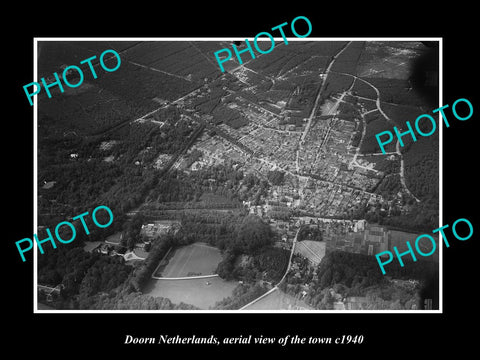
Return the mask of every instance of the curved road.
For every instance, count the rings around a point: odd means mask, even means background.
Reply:
[[[389,118],[387,114],[382,110],[381,106],[380,95],[380,91],[374,85],[367,81],[357,76],[348,73],[344,73],[338,72],[340,74],[350,76],[354,78],[363,82],[373,88],[376,93],[377,97],[376,102],[376,108],[382,115],[392,126],[396,126],[396,124],[393,120]],[[400,158],[401,163],[400,174],[399,172],[402,188],[403,186],[404,191],[416,200],[417,203],[421,201],[410,191],[406,185],[404,171],[404,161],[403,156],[400,150],[399,141],[397,138],[396,149],[396,153]]]
[[[295,163],[296,167],[296,172],[300,175],[300,159],[299,157],[302,150],[305,139],[309,131],[312,122],[322,94],[327,82],[328,76],[331,71],[331,69],[336,60],[341,54],[353,41],[350,41],[344,46],[333,56],[324,73],[324,77],[320,87],[317,94],[314,104],[311,111],[305,128],[303,132],[297,147],[296,154],[296,159]],[[299,193],[303,200],[303,193],[305,185],[303,186],[299,183],[300,186]],[[334,105],[333,109],[330,109],[330,114],[337,110]],[[339,101],[337,101],[336,105],[338,108]]]

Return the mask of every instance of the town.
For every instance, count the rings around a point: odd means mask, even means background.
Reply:
[[[105,127],[100,130],[87,127],[87,119],[78,123],[77,133],[85,132],[85,140],[65,151],[65,158],[55,157],[69,169],[88,168],[92,177],[107,174],[96,181],[77,181],[87,188],[75,197],[89,204],[100,199],[106,201],[118,220],[105,235],[85,239],[84,251],[123,270],[115,274],[124,274],[92,300],[88,295],[74,295],[88,308],[94,300],[99,307],[119,306],[134,288],[138,300],[128,300],[129,306],[135,301],[144,302],[155,308],[263,310],[282,309],[356,310],[371,307],[412,310],[422,308],[414,298],[420,286],[418,266],[428,268],[425,277],[438,266],[438,255],[433,256],[407,273],[392,269],[392,276],[384,280],[375,260],[375,253],[404,249],[406,240],[415,239],[424,228],[438,221],[438,185],[417,178],[415,171],[427,168],[433,174],[436,169],[432,164],[439,151],[434,146],[435,137],[425,138],[401,151],[399,141],[380,149],[376,143],[375,134],[405,120],[402,110],[418,113],[423,105],[405,87],[409,67],[396,68],[388,80],[371,76],[371,69],[383,64],[380,53],[398,61],[398,55],[406,61],[423,50],[417,46],[406,43],[291,41],[288,45],[280,43],[273,51],[242,62],[230,59],[221,75],[209,56],[218,48],[219,42],[174,42],[125,44],[118,81],[114,74],[97,81],[96,85],[124,91],[116,82],[134,84],[140,78],[152,88],[151,101],[145,101],[145,84],[138,96],[144,110],[132,109],[133,116],[112,124],[104,115]],[[40,224],[44,225],[69,209],[67,194],[73,188],[56,168],[42,173],[41,203]],[[45,272],[41,289],[57,289],[57,278]],[[159,94],[153,75],[171,80],[169,87]],[[385,287],[403,300],[377,300]],[[426,140],[432,151],[417,155],[413,146]],[[176,62],[179,58],[190,64],[181,71]],[[87,93],[96,89],[90,84],[81,89]],[[45,110],[50,117],[56,109],[52,106]],[[110,297],[106,296],[114,285],[118,287]],[[106,96],[105,104],[117,101]],[[390,101],[380,101],[386,92]],[[156,51],[166,58],[152,56]],[[137,95],[125,90],[129,98]]]

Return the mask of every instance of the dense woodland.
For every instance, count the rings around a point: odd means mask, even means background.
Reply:
[[[219,165],[201,169],[197,171],[187,174],[180,171],[173,171],[161,179],[155,187],[151,191],[147,200],[156,201],[160,203],[165,202],[172,202],[199,201],[204,193],[214,194],[224,197],[237,204],[242,201],[252,200],[254,204],[260,204],[267,192],[270,186],[269,182],[261,179],[253,173],[245,174],[240,170],[235,170],[234,164],[228,164],[223,166]]]
[[[166,126],[161,129],[156,125],[150,123],[140,124],[133,124],[110,137],[80,138],[73,135],[65,137],[39,137],[39,155],[38,164],[39,194],[42,200],[39,204],[39,213],[73,213],[100,203],[116,209],[123,213],[138,205],[157,182],[162,173],[153,168],[152,163],[159,154],[173,154],[181,150],[186,144],[194,126],[184,121],[178,121],[175,126]],[[101,142],[109,140],[118,140],[115,144],[105,151],[100,148]],[[42,189],[43,182],[56,181],[52,189]],[[114,161],[108,162],[103,160],[109,156],[114,156]]]
[[[420,138],[414,143],[410,145],[408,149],[405,149],[404,156],[405,165],[406,183],[409,188],[419,199],[427,201],[430,200],[438,200],[439,194],[439,156],[438,152],[439,146],[438,136],[432,136],[428,138]]]
[[[104,294],[99,294],[95,296],[91,309],[96,310],[194,310],[199,309],[192,305],[183,303],[175,304],[171,302],[168,298],[159,297],[155,297],[137,292],[131,292],[127,290],[118,292],[115,296],[107,296]]]
[[[112,257],[95,253],[84,252],[83,247],[63,245],[55,249],[50,249],[44,255],[39,255],[38,270],[38,283],[44,285],[55,286],[61,283],[64,287],[61,291],[61,295],[54,304],[55,307],[61,309],[87,309],[91,307],[93,296],[100,292],[108,294],[126,281],[132,270],[133,269],[125,264],[123,258],[118,256]]]
[[[417,297],[420,289],[391,286],[390,278],[404,280],[418,280],[423,287],[437,276],[436,267],[433,263],[420,261],[414,262],[405,262],[405,267],[400,267],[399,263],[390,263],[388,269],[388,276],[384,276],[379,270],[375,257],[339,251],[328,252],[316,269],[309,264],[307,260],[297,256],[293,261],[298,265],[300,277],[294,272],[290,272],[287,276],[286,281],[281,284],[281,289],[291,295],[298,297],[301,291],[306,290],[306,294],[303,300],[311,306],[317,309],[333,309],[333,299],[330,288],[344,297],[360,296],[369,298],[369,306],[373,309],[410,309],[412,305],[418,301]],[[423,294],[427,297],[434,298],[434,292],[430,294]],[[301,284],[308,284],[307,289]]]
[[[307,240],[316,241],[323,241],[323,236],[321,230],[317,227],[306,225],[302,225],[299,230],[297,237],[297,241]]]

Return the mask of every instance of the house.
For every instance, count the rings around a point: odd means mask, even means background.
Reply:
[[[102,242],[92,251],[97,252],[106,255],[110,254],[111,249],[112,251],[112,246]]]

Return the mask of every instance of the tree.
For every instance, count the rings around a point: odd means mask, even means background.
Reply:
[[[268,224],[265,224],[259,216],[250,214],[246,216],[237,228],[236,235],[233,239],[233,244],[230,246],[235,252],[251,254],[258,249],[264,246],[269,245],[273,242],[273,232]]]
[[[390,309],[393,310],[402,310],[403,308],[403,307],[400,302],[400,299],[397,299],[397,300],[391,303],[390,305]]]
[[[227,253],[223,260],[217,265],[216,273],[223,279],[230,280],[233,278],[234,264],[235,258],[234,254],[230,253]]]
[[[268,180],[274,185],[282,185],[284,182],[284,178],[285,172],[277,170],[272,170],[274,171],[269,171],[267,175]]]
[[[321,241],[323,240],[323,237],[319,227],[313,227],[306,225],[302,225],[299,232],[298,237],[298,241],[306,240]]]

